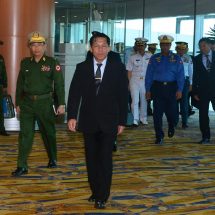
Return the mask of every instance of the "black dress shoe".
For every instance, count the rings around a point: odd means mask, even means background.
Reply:
[[[0,135],[5,136],[9,136],[9,134],[5,131],[0,131]]]
[[[105,201],[97,200],[96,199],[94,207],[97,209],[105,209],[106,206],[106,202]]]
[[[117,143],[116,140],[113,146],[113,152],[116,152],[117,150]]]
[[[88,199],[88,202],[95,202],[96,200],[94,196],[95,195],[91,195]]]
[[[160,145],[164,144],[163,143],[163,138],[157,138],[155,142],[155,144]]]
[[[47,167],[50,168],[56,168],[57,167],[57,163],[56,160],[50,160]]]
[[[204,138],[198,143],[201,144],[209,144],[210,143],[210,139],[206,138]]]
[[[17,169],[16,170],[12,172],[12,176],[20,176],[28,173],[28,170],[25,168],[21,167],[17,167]]]
[[[169,128],[168,131],[168,137],[171,138],[174,136],[175,131],[174,126],[173,128]]]

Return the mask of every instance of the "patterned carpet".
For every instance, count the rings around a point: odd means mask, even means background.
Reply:
[[[193,116],[189,119],[189,129],[185,130],[177,128],[175,137],[171,139],[165,137],[165,145],[161,146],[154,145],[154,132],[152,128],[152,120],[150,117],[148,126],[141,126],[137,128],[127,128],[124,134],[118,138],[119,150],[114,153],[114,170],[112,190],[110,199],[105,210],[95,210],[92,203],[86,201],[90,194],[87,181],[84,154],[83,142],[81,134],[72,134],[65,129],[65,126],[59,126],[57,135],[58,143],[58,163],[59,165],[57,169],[46,169],[47,157],[39,133],[36,133],[32,152],[29,158],[29,174],[20,178],[15,178],[11,177],[11,171],[16,167],[17,145],[18,133],[13,133],[8,137],[0,137],[0,215],[29,215],[37,214],[41,215],[96,214],[132,214],[155,215],[184,215],[188,214],[199,215],[215,215],[215,151],[214,114],[211,114],[212,128],[212,145],[201,145],[197,144],[201,137],[198,127],[198,122],[197,115]]]

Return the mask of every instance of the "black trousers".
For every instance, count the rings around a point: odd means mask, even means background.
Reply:
[[[165,83],[159,82],[154,82],[152,88],[153,109],[154,109],[153,113],[154,127],[156,135],[156,138],[159,139],[164,137],[164,133],[162,127],[162,121],[164,112],[167,118],[169,128],[174,128],[176,117],[177,109],[177,105],[176,96],[177,86],[176,82],[163,82]]]
[[[88,176],[88,182],[89,182],[92,193],[92,194],[95,198],[97,200],[107,201],[110,194],[110,190],[112,179],[112,171],[113,167],[112,162],[112,153],[113,145],[116,139],[117,134],[111,133],[105,133],[101,131],[94,133],[83,133],[85,145],[85,151],[86,161]]]
[[[203,140],[205,138],[211,139],[210,138],[210,133],[209,118],[208,114],[209,108],[209,104],[211,101],[214,111],[215,109],[215,96],[210,96],[210,94],[209,93],[202,96],[200,96],[199,107],[199,120],[200,128],[202,135]]]

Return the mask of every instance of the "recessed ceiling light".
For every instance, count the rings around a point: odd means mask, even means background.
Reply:
[[[60,2],[56,1],[55,0],[55,4],[58,4]]]
[[[72,16],[75,18],[77,18],[77,15]]]

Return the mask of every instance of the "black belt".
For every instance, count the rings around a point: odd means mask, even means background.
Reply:
[[[164,82],[156,81],[157,80],[153,81],[154,84],[164,86],[169,86],[177,84],[176,83],[176,81],[170,82]]]
[[[51,91],[50,93],[39,95],[35,95],[25,94],[26,97],[34,101],[37,100],[45,99],[48,98],[52,97],[53,93]]]

